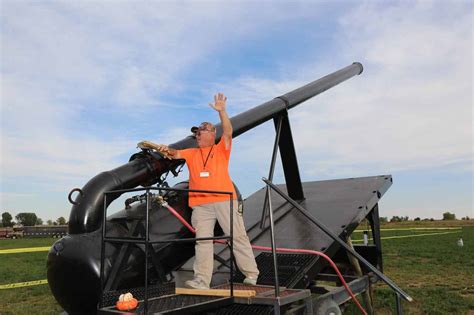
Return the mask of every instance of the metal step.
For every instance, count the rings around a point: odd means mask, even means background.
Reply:
[[[248,315],[252,314],[267,315],[273,314],[274,308],[273,306],[263,305],[253,305],[233,304],[233,305],[217,310],[209,311],[204,314],[207,315]]]
[[[292,287],[297,283],[305,276],[307,271],[315,264],[318,259],[318,256],[309,254],[284,254],[278,253],[277,256],[278,269],[279,285],[285,287]],[[273,286],[275,285],[274,276],[274,272],[273,257],[272,253],[262,252],[256,258],[256,262],[260,273],[258,279],[258,284]],[[238,272],[234,278],[234,282],[243,282],[245,277],[242,273]]]
[[[289,289],[284,287],[280,287],[280,293],[278,297],[275,296],[275,286],[256,285],[254,286],[237,283],[233,285],[235,290],[255,290],[257,295],[249,298],[243,297],[234,297],[234,303],[243,306],[253,305],[251,306],[263,305],[270,306],[276,314],[284,313],[285,310],[296,302],[300,304],[304,305],[305,314],[312,314],[312,303],[310,290],[302,289]],[[220,289],[230,289],[230,284],[224,284],[213,288]],[[233,306],[232,310],[235,311],[245,310],[245,307],[239,308],[239,306]],[[260,314],[250,312],[251,308],[247,314]],[[261,308],[265,311],[268,308]]]

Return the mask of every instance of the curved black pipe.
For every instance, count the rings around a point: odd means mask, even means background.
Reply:
[[[146,156],[144,156],[112,170],[100,173],[93,178],[83,187],[82,192],[76,199],[71,211],[69,221],[69,234],[77,234],[93,232],[100,228],[103,221],[103,212],[100,210],[103,209],[103,200],[104,192],[119,189],[133,188],[143,183],[158,180],[159,174],[163,173],[170,164],[167,160],[155,160]],[[107,206],[114,200],[120,196],[118,194],[107,198]]]
[[[164,159],[158,160],[148,157],[134,160],[113,170],[99,174],[89,181],[82,190],[84,194],[76,199],[77,205],[72,206],[69,222],[69,234],[76,234],[92,232],[100,228],[103,221],[103,193],[107,191],[130,188],[134,188],[144,182],[148,184],[156,182],[161,174],[173,168],[173,162]],[[283,111],[292,108],[310,98],[315,96],[363,71],[361,63],[355,63],[292,91],[231,118],[233,129],[233,138],[271,119]],[[169,146],[178,149],[196,147],[196,141],[194,137],[190,136]],[[221,124],[216,124],[217,130],[217,141],[220,137],[222,132]],[[108,198],[108,204],[120,196],[118,195]]]

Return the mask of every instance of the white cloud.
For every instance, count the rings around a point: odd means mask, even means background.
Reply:
[[[302,21],[315,26],[330,6],[303,2],[254,4],[247,2],[201,2],[197,3],[147,2],[56,2],[27,4],[4,0],[2,4],[2,48],[1,163],[2,181],[18,175],[35,177],[52,191],[86,181],[97,173],[124,164],[123,156],[133,153],[137,139],[124,131],[128,125],[135,130],[141,126],[158,142],[172,143],[189,134],[189,127],[156,115],[157,111],[171,108],[190,109],[192,105],[178,105],[166,98],[166,92],[180,99],[187,96],[190,83],[185,80],[201,62],[208,61],[212,68],[226,65],[212,64],[215,56],[232,47],[269,37],[274,29]],[[216,90],[224,91],[231,101],[229,111],[236,114],[355,61],[361,61],[366,68],[363,74],[350,80],[291,111],[291,120],[301,168],[307,176],[328,177],[353,176],[456,164],[472,170],[472,8],[462,3],[405,2],[380,5],[368,1],[340,16],[331,49],[326,51],[318,42],[302,44],[302,48],[317,56],[317,60],[289,64],[281,60],[278,77],[246,74],[232,82],[198,82],[204,94],[212,95]],[[240,137],[234,165],[244,165],[259,157],[252,170],[260,170],[266,176],[274,136],[273,125]],[[150,131],[150,120],[161,127]],[[96,107],[103,116],[92,112]]]
[[[338,54],[350,58],[338,67],[343,67],[353,61],[362,61],[366,69],[360,76],[353,78],[290,111],[293,133],[301,164],[307,174],[334,177],[383,173],[411,169],[424,169],[455,165],[472,171],[472,42],[471,13],[454,8],[458,14],[456,20],[448,23],[437,18],[440,8],[416,4],[405,3],[386,8],[368,3],[342,17],[339,37],[346,48]],[[272,80],[268,78],[244,77],[219,89],[230,92],[238,103],[255,105],[287,92],[323,75],[316,65],[301,66],[304,70],[286,80]],[[255,141],[253,151],[257,153],[261,151],[260,143]],[[274,137],[271,131],[267,137]]]
[[[108,143],[104,143],[90,138],[75,139],[74,141],[69,141],[60,136],[53,136],[46,141],[39,142],[17,137],[3,137],[5,147],[9,148],[9,154],[5,155],[2,167],[5,172],[2,176],[4,180],[10,180],[14,178],[43,178],[42,182],[46,183],[51,182],[53,186],[62,187],[65,181],[70,182],[78,179],[83,180],[99,172],[113,168],[118,163],[123,163],[117,158],[122,154],[131,152],[130,148],[134,148],[135,144],[127,140],[113,140]]]
[[[21,187],[34,184],[41,193],[29,201],[39,203],[49,192],[62,191],[85,182],[99,172],[113,168],[124,163],[124,156],[133,153],[136,142],[136,130],[131,138],[127,133],[110,136],[114,130],[136,129],[146,120],[156,120],[160,128],[152,133],[159,142],[174,142],[189,134],[189,127],[175,127],[171,120],[155,114],[158,109],[178,106],[163,98],[164,94],[183,95],[188,92],[181,76],[191,71],[196,64],[243,38],[248,39],[259,36],[273,23],[309,14],[301,10],[290,18],[276,13],[280,10],[268,4],[257,5],[267,10],[251,10],[252,4],[242,5],[238,2],[222,4],[218,2],[182,3],[119,2],[114,4],[101,2],[65,2],[31,3],[4,1],[2,5],[2,20],[1,121],[1,161],[2,191],[9,194]]]

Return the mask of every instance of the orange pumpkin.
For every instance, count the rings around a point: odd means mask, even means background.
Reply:
[[[137,299],[133,298],[133,295],[130,293],[127,293],[120,295],[119,299],[116,304],[117,309],[123,311],[129,311],[136,308],[138,304],[138,303]]]
[[[138,306],[138,302],[137,299],[133,298],[131,300],[127,301],[117,301],[116,306],[118,310],[125,311],[129,311],[134,309]]]

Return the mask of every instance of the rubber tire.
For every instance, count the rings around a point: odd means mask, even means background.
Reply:
[[[326,300],[317,306],[315,315],[342,315],[341,309],[340,309],[338,304],[332,300]]]

